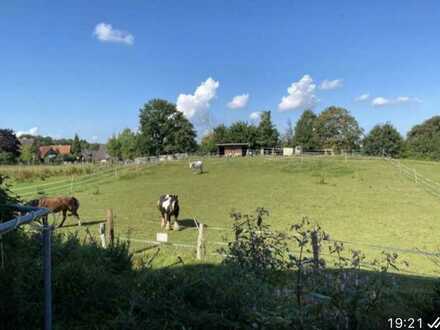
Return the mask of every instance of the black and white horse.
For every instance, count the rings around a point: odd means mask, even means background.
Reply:
[[[159,210],[161,214],[161,229],[165,228],[166,230],[170,230],[171,221],[171,217],[174,216],[174,220],[173,227],[174,230],[179,230],[179,225],[177,220],[179,215],[179,209],[180,211],[178,197],[177,195],[166,194],[168,195],[161,195],[157,204]]]
[[[190,162],[189,165],[190,169],[194,170],[193,171],[197,170],[200,172],[198,173],[203,173],[203,162],[201,160],[197,160],[197,161]]]

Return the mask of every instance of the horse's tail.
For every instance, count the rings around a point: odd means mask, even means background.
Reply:
[[[72,196],[73,203],[76,209],[78,209],[80,205],[79,200],[77,198],[73,197]]]
[[[72,198],[72,211],[71,209],[72,214],[78,216],[77,212],[79,208],[80,204],[77,198],[73,197]]]

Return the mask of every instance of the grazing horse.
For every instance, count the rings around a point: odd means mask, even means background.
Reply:
[[[79,205],[79,201],[74,197],[43,197],[39,199],[32,200],[27,204],[34,207],[39,207],[46,208],[50,209],[52,213],[62,212],[63,217],[62,221],[58,227],[62,227],[66,219],[67,211],[68,211],[78,220],[78,225],[81,226],[81,222],[78,213]]]
[[[178,197],[179,196],[175,195],[166,194],[168,195],[161,195],[157,204],[159,210],[161,214],[161,229],[165,228],[166,230],[170,230],[171,217],[174,216],[175,222],[174,220],[173,229],[175,230],[179,230],[179,225],[177,220],[179,215],[179,209],[180,211]]]
[[[193,170],[193,171],[197,170],[200,172],[198,173],[203,173],[203,162],[201,160],[197,160],[197,161],[190,162],[189,164],[189,168]]]

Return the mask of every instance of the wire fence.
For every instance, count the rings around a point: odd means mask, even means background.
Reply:
[[[68,179],[34,185],[15,189],[14,192],[24,196],[30,197],[38,194],[42,191],[46,193],[52,192],[69,191],[74,191],[76,186],[83,189],[85,185],[91,185],[103,182],[108,179],[112,180],[117,176],[117,172],[121,172],[130,166],[120,166],[108,168],[88,175],[79,177],[75,177],[74,180]],[[424,188],[435,196],[440,197],[440,185],[432,180],[423,176],[414,169],[407,166],[398,159],[387,157],[365,157],[358,154],[349,153],[338,156],[354,158],[380,160],[384,159],[390,163],[399,171],[400,175],[409,179]],[[373,250],[390,251],[397,252],[403,254],[409,254],[426,257],[440,257],[439,252],[428,251],[424,251],[414,248],[407,248],[392,246],[388,246],[357,241],[335,240],[333,241],[346,244],[354,249],[362,247]],[[131,238],[122,236],[121,239],[126,239],[135,242],[156,245],[161,244],[146,237],[139,237]],[[170,245],[185,248],[195,248],[195,245],[184,242],[175,241],[167,243]],[[215,226],[208,226],[209,231],[213,230],[219,232],[232,232],[232,228],[227,228]],[[211,240],[209,244],[216,247],[228,245],[226,241]],[[309,154],[305,153],[301,156],[309,157],[323,156],[330,157],[335,157],[330,155],[324,155],[320,153]],[[184,230],[195,230],[198,228],[192,227],[188,227]],[[281,156],[276,159],[287,158],[293,158],[291,157]],[[146,221],[152,224],[159,224],[154,221]],[[217,157],[211,157],[214,159],[222,160]],[[265,156],[268,159],[275,159]]]
[[[420,186],[429,193],[437,197],[440,197],[440,184],[428,178],[417,172],[416,168],[411,168],[402,163],[400,159],[395,159],[391,157],[387,156],[383,158],[393,165],[399,172],[400,176],[408,178],[416,184]]]
[[[22,187],[12,187],[11,190],[14,194],[18,195],[22,198],[27,199],[32,197],[55,193],[68,192],[72,193],[80,189],[82,190],[93,185],[104,182],[105,180],[114,178],[123,173],[123,172],[127,167],[120,166],[99,170],[94,173],[78,176],[71,175],[71,177],[65,179],[29,185]]]

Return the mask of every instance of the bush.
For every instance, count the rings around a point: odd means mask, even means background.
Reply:
[[[391,124],[387,123],[382,125],[376,125],[368,134],[365,138],[363,142],[363,146],[364,152],[368,155],[381,156],[400,157],[402,152],[403,140],[398,131],[391,125]]]
[[[137,267],[133,267],[133,259],[127,244],[118,241],[107,249],[101,248],[91,236],[81,241],[77,235],[53,234],[53,294],[54,328],[60,329],[296,329],[381,329],[389,316],[415,316],[402,313],[406,304],[419,307],[414,295],[400,295],[393,277],[388,271],[398,266],[398,255],[384,253],[383,258],[369,263],[375,272],[366,272],[360,267],[368,261],[360,251],[348,250],[340,243],[331,241],[329,235],[306,218],[292,226],[290,231],[283,233],[272,231],[265,221],[269,214],[264,208],[258,208],[255,214],[249,215],[233,212],[235,240],[223,252],[228,255],[221,265],[202,264],[170,266],[156,270],[150,267],[151,263],[136,259]],[[4,235],[5,265],[0,270],[0,329],[36,329],[42,326],[43,305],[41,249],[41,235],[18,230]],[[334,261],[330,267],[321,259],[314,257],[313,251],[321,248],[327,245]],[[438,305],[430,305],[430,301],[423,301],[424,315],[433,315]],[[0,207],[10,199],[6,191],[0,187]]]
[[[13,153],[7,152],[0,152],[0,164],[12,164],[16,163],[16,157]]]
[[[292,226],[290,234],[276,233],[262,222],[268,214],[264,209],[258,208],[255,215],[243,215],[234,212],[231,217],[235,220],[234,229],[236,240],[230,243],[227,250],[222,252],[227,254],[225,264],[234,265],[261,278],[262,274],[277,272],[291,275],[283,280],[277,279],[276,283],[280,286],[278,290],[286,296],[295,297],[294,301],[289,302],[289,316],[275,314],[277,319],[284,319],[284,324],[302,329],[379,329],[383,327],[385,320],[395,311],[398,292],[395,281],[389,273],[389,269],[397,269],[399,263],[397,254],[382,253],[384,258],[368,262],[362,252],[354,250],[346,251],[344,245],[336,241],[329,245],[330,236],[306,218]],[[328,268],[323,259],[319,258],[319,253],[324,243],[328,244],[329,252],[334,258],[334,264]],[[367,264],[373,268],[373,272],[365,272],[360,266]],[[403,304],[396,307],[403,310]]]
[[[54,235],[52,244],[53,258],[53,290],[54,324],[61,329],[83,328],[95,324],[109,329],[110,318],[119,313],[120,309],[126,310],[128,302],[127,292],[129,292],[134,279],[134,273],[131,267],[131,256],[126,245],[118,243],[114,247],[107,249],[102,249],[92,242],[82,245],[77,236],[72,235],[65,237],[58,235]],[[41,240],[38,234],[29,236],[19,230],[4,237],[5,242],[6,264],[4,269],[0,271],[0,317],[0,329],[18,329],[41,328],[43,311],[43,291],[41,255]]]
[[[434,116],[420,124],[415,126],[408,132],[407,137],[407,151],[410,157],[422,159],[440,160],[440,116]]]

